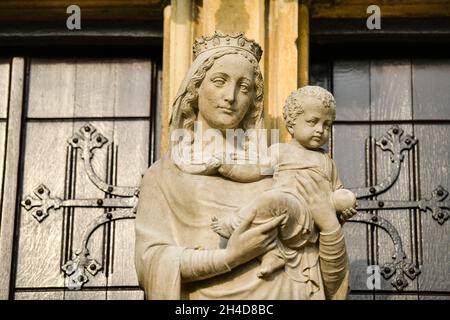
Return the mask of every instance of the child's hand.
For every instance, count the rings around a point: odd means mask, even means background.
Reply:
[[[346,222],[346,221],[350,219],[355,215],[357,214],[357,210],[354,208],[348,208],[344,210],[343,210],[339,216],[339,222],[342,224]]]
[[[345,209],[341,214],[345,220],[349,220],[351,218],[355,215],[356,215],[357,211],[355,208],[347,208],[349,209]]]

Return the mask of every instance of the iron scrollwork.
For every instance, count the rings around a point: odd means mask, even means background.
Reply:
[[[93,149],[102,148],[109,140],[99,132],[91,124],[87,123],[67,141],[72,148],[81,150],[81,158],[84,163],[85,170],[91,182],[100,190],[109,196],[102,199],[62,199],[50,195],[50,190],[43,184],[39,185],[33,192],[34,196],[27,195],[20,204],[40,223],[48,216],[50,209],[57,210],[64,208],[87,207],[105,208],[105,212],[93,220],[84,232],[80,246],[72,259],[67,261],[61,268],[69,279],[68,288],[73,289],[81,289],[85,283],[89,281],[88,274],[95,276],[103,267],[95,258],[91,257],[88,244],[92,235],[99,227],[112,221],[135,218],[136,209],[139,193],[139,188],[118,186],[102,181],[94,171],[91,161],[94,155]],[[396,228],[386,219],[370,212],[378,210],[399,209],[418,209],[422,212],[431,211],[434,219],[441,225],[449,218],[449,211],[448,191],[439,185],[432,193],[430,198],[416,201],[403,201],[366,199],[382,194],[391,188],[398,179],[406,152],[412,149],[419,141],[414,137],[406,134],[397,126],[393,126],[386,134],[376,140],[376,144],[382,151],[390,153],[391,167],[391,174],[380,183],[372,186],[352,189],[357,196],[359,214],[348,222],[369,224],[382,229],[387,232],[394,244],[394,252],[392,256],[392,262],[385,263],[381,268],[381,273],[386,280],[392,278],[391,284],[398,290],[403,290],[408,284],[406,277],[412,280],[420,273],[420,268],[408,260],[403,248],[402,240]]]
[[[390,153],[390,159],[391,163],[390,175],[379,184],[364,188],[356,188],[351,190],[357,195],[358,203],[358,211],[365,211],[360,213],[349,221],[373,225],[386,231],[394,243],[394,252],[392,256],[392,262],[385,263],[381,268],[381,274],[386,280],[393,278],[391,284],[399,291],[403,290],[408,284],[407,277],[413,281],[420,272],[420,268],[410,261],[409,262],[403,249],[402,240],[398,232],[390,222],[383,218],[375,214],[369,212],[380,210],[399,209],[418,209],[422,212],[431,211],[433,219],[441,225],[449,218],[449,211],[450,203],[446,200],[448,193],[442,186],[438,186],[432,193],[429,199],[414,201],[376,200],[361,200],[379,195],[389,190],[395,183],[398,179],[401,170],[401,166],[405,158],[405,152],[410,151],[417,144],[418,140],[409,134],[405,135],[403,130],[397,126],[393,126],[386,134],[376,140],[376,144],[382,151]]]
[[[68,144],[74,149],[79,149],[86,173],[92,183],[109,197],[92,199],[62,199],[50,195],[50,190],[43,184],[39,185],[33,192],[35,197],[29,195],[25,197],[21,203],[24,208],[40,223],[48,216],[50,209],[57,210],[64,208],[104,208],[105,212],[93,220],[84,232],[79,249],[75,251],[75,257],[65,263],[61,268],[64,273],[68,276],[69,283],[67,288],[74,289],[81,289],[84,284],[89,281],[88,272],[91,276],[95,276],[103,267],[95,258],[91,257],[88,245],[92,234],[101,226],[116,220],[129,219],[135,218],[135,216],[139,191],[138,187],[125,187],[113,185],[105,182],[95,173],[91,161],[94,155],[93,150],[101,147],[107,143],[108,139],[98,132],[91,124],[88,123],[83,126],[68,140]]]

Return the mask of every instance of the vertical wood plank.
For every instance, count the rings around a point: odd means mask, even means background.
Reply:
[[[76,66],[75,59],[56,60],[52,59],[32,59],[30,63],[29,94],[27,117],[32,118],[44,118],[55,117],[72,118],[74,111]]]
[[[439,225],[437,221],[433,219],[430,211],[420,213],[421,220],[422,242],[422,264],[421,273],[419,276],[419,289],[421,293],[429,291],[440,292],[448,292],[450,287],[450,252],[449,248],[450,238],[450,220],[447,220],[443,225]],[[450,125],[433,125],[415,125],[415,133],[419,141],[420,169],[420,198],[429,198],[432,191],[436,189],[439,185],[450,191]]]
[[[450,97],[450,60],[413,60],[413,86],[414,90],[413,95],[414,109],[414,118],[424,120],[450,120],[450,109],[449,105]]]
[[[88,59],[90,60],[78,61],[76,75],[75,114],[84,117],[111,117],[115,116],[134,117],[150,117],[151,85],[151,61],[142,59]]]
[[[338,169],[338,173],[344,186],[348,188],[365,186],[366,175],[365,170],[365,141],[370,135],[370,129],[368,125],[343,125],[335,124],[333,127],[333,158],[335,161]],[[367,227],[361,223],[347,222],[344,226],[345,237],[350,263],[350,286],[351,290],[366,290],[367,268]]]
[[[367,60],[360,61],[350,60],[340,60],[333,63],[333,93],[336,100],[337,120],[343,120],[347,121],[356,120],[368,121],[370,118],[370,62]]]
[[[151,108],[154,108],[155,111],[151,120],[154,125],[152,130],[154,133],[154,141],[153,139],[155,154],[154,159],[148,159],[151,161],[155,161],[159,159],[163,151],[162,142],[163,144],[164,126],[164,120],[163,101],[162,97],[163,83],[163,71],[160,65],[156,66],[154,63],[154,68],[156,67],[157,69],[156,75],[153,81],[157,80],[156,87],[156,92],[152,92],[152,95],[156,95],[156,99],[154,99],[157,105],[151,105]]]
[[[171,106],[173,97],[171,96],[172,92],[172,81],[168,80],[171,75],[171,44],[173,43],[170,38],[171,32],[171,24],[172,6],[170,5],[166,5],[163,11],[163,30],[164,34],[163,39],[163,49],[162,76],[165,80],[162,84],[161,96],[162,94],[161,116],[160,133],[161,131],[160,143],[160,147],[159,151],[161,155],[167,152],[169,145],[169,124],[172,106]],[[202,10],[198,10],[199,14],[202,15]]]
[[[117,184],[125,186],[139,186],[142,176],[146,170],[148,165],[149,143],[148,139],[149,123],[142,121],[118,121],[114,123],[114,140],[118,148],[117,171]],[[138,286],[134,262],[134,224],[135,220],[123,220],[114,223],[114,253],[113,266],[114,272],[109,275],[108,282],[108,286],[118,286],[122,285],[131,286]]]
[[[113,125],[114,127],[114,136],[112,137],[118,149],[118,168],[117,177],[119,185],[130,186],[139,186],[143,175],[148,168],[149,144],[149,121],[144,120],[142,121],[115,121]]]
[[[76,65],[75,96],[75,100],[74,115],[82,117],[113,117],[116,103],[115,98],[115,94],[117,86],[117,82],[116,73],[117,65],[108,61],[97,59],[79,60]]]
[[[370,70],[371,76],[371,120],[408,120],[412,119],[411,73],[411,64],[409,59],[407,60],[380,60],[372,61]]]
[[[16,206],[18,183],[20,156],[20,146],[22,123],[23,100],[25,61],[23,58],[14,58],[12,62],[9,109],[8,110],[8,128],[6,146],[6,150],[5,173],[3,195],[2,196],[3,202],[0,229],[0,251],[2,258],[0,261],[0,299],[8,299],[10,292],[10,287],[14,234]]]
[[[10,60],[8,59],[0,59],[0,119],[5,119],[7,115],[8,96],[9,92],[10,76]]]
[[[116,65],[116,72],[115,76],[116,80],[115,97],[115,105],[114,116],[118,117],[123,116],[135,116],[146,117],[150,116],[150,108],[151,94],[157,94],[151,92],[152,82],[152,64],[150,60],[125,59],[127,60],[114,60],[109,63]]]
[[[27,211],[21,206],[20,215],[20,234],[18,246],[16,286],[20,288],[59,287],[64,287],[64,275],[61,270],[62,257],[61,257],[63,213],[63,209],[50,209],[48,217],[40,223]],[[23,159],[24,163],[24,172],[22,184],[23,193],[20,198],[30,195],[35,198],[34,190],[43,183],[50,191],[50,196],[62,199],[64,195],[64,190],[66,170],[66,157],[67,139],[72,136],[72,127],[71,123],[51,122],[45,122],[41,123],[29,122],[27,126]]]
[[[3,186],[4,180],[3,182],[3,177],[5,161],[5,152],[6,144],[5,146],[6,140],[5,141],[6,135],[6,123],[4,122],[0,122],[0,194],[2,194]],[[4,197],[0,198],[0,214],[1,212],[2,204],[2,200],[3,198]],[[1,220],[1,215],[0,218]],[[1,229],[1,224],[0,227]]]

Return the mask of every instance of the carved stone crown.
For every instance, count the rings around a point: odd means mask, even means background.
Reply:
[[[208,37],[203,36],[195,40],[193,47],[194,58],[195,58],[202,53],[219,47],[223,47],[238,48],[246,51],[252,54],[257,60],[259,63],[262,53],[262,49],[254,40],[250,40],[245,37],[243,33],[234,34],[230,35],[215,31],[215,32],[212,36]]]

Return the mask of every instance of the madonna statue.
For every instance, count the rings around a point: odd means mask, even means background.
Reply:
[[[302,176],[308,200],[304,203],[309,209],[299,208],[304,239],[296,250],[298,258],[295,263],[299,276],[293,279],[281,268],[265,277],[258,276],[262,255],[275,248],[278,230],[286,220],[286,214],[277,214],[263,223],[251,224],[256,213],[249,211],[247,217],[234,231],[228,240],[220,236],[210,227],[212,218],[224,219],[246,210],[253,199],[273,185],[272,175],[254,182],[240,182],[229,179],[217,159],[217,155],[210,151],[208,138],[197,146],[202,154],[202,159],[191,164],[180,161],[180,150],[193,149],[194,127],[201,123],[201,132],[214,130],[224,144],[227,129],[261,129],[263,125],[263,78],[258,63],[262,54],[261,46],[242,35],[225,35],[216,32],[213,36],[199,38],[194,45],[194,60],[180,88],[173,104],[170,126],[172,141],[170,151],[148,169],[142,180],[136,222],[136,243],[135,262],[140,286],[144,289],[147,299],[323,299],[346,299],[348,291],[348,260],[341,225],[337,223],[336,212],[330,196],[331,190],[322,179],[316,179],[313,172]],[[181,130],[188,133],[181,143],[173,136]]]

